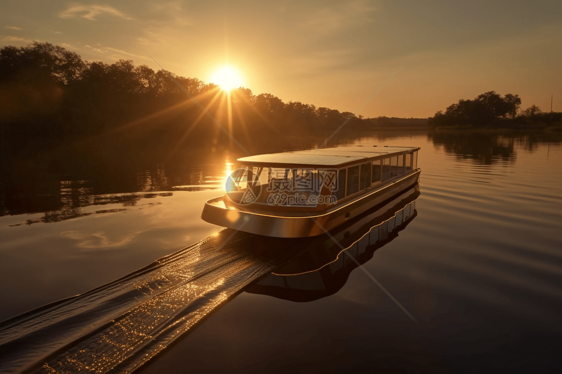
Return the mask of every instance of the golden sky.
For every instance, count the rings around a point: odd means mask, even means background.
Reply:
[[[470,99],[486,91],[520,94],[523,109],[535,103],[545,111],[550,109],[550,96],[554,94],[554,111],[562,111],[562,1],[491,1],[275,1],[177,1],[165,2],[134,0],[112,1],[86,1],[4,0],[0,6],[0,46],[9,45],[23,46],[33,40],[61,45],[80,54],[84,59],[110,62],[125,58],[158,69],[147,53],[153,56],[164,68],[182,76],[195,77],[208,83],[214,72],[229,64],[243,75],[245,84],[255,94],[270,93],[286,101],[296,101],[353,112],[410,56],[415,56],[357,113],[367,116],[427,117],[461,99]]]

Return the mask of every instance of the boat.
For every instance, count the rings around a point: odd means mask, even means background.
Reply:
[[[201,216],[204,221],[220,226],[257,235],[282,238],[298,238],[318,236],[327,232],[358,216],[386,200],[413,186],[418,182],[421,171],[417,166],[419,147],[385,146],[381,147],[354,146],[258,155],[238,158],[239,167],[226,179],[226,195],[207,200]]]
[[[416,202],[420,194],[418,184],[370,210],[359,217],[340,226],[332,231],[330,235],[324,235],[312,238],[308,242],[300,238],[302,250],[298,255],[266,276],[253,283],[243,291],[249,293],[267,295],[281,299],[299,302],[309,302],[335,294],[344,286],[352,272],[359,266],[371,260],[376,251],[395,239],[417,217]]]

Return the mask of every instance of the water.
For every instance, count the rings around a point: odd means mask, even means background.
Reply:
[[[5,322],[0,328],[0,344],[6,357],[10,357],[2,368],[9,371],[31,370],[38,372],[76,372],[82,370],[101,372],[112,370],[129,372],[154,356],[197,323],[211,311],[253,280],[266,274],[290,259],[289,252],[278,251],[273,256],[267,251],[263,253],[268,246],[255,244],[253,236],[226,230],[218,234],[166,257],[134,273],[81,295],[59,301]]]
[[[197,372],[369,371],[492,372],[502,371],[537,372],[562,368],[556,352],[561,332],[562,281],[562,150],[559,134],[478,132],[405,136],[397,134],[351,140],[351,144],[420,146],[421,193],[415,202],[415,213],[394,232],[391,240],[365,244],[361,253],[358,246],[372,227],[389,217],[372,217],[340,239],[346,249],[355,235],[359,237],[355,256],[361,268],[337,247],[303,241],[268,243],[249,238],[215,252],[216,244],[227,232],[189,248],[204,248],[201,256],[190,257],[188,248],[176,255],[175,268],[162,266],[158,277],[213,268],[197,281],[170,280],[166,290],[192,286],[209,287],[208,293],[185,293],[162,314],[159,326],[167,326],[178,318],[193,315],[178,334],[154,336],[144,330],[162,302],[149,292],[137,300],[135,285],[153,282],[157,272],[133,273],[127,280],[110,284],[64,303],[99,308],[98,312],[77,312],[79,324],[71,326],[64,315],[57,316],[65,327],[43,335],[40,329],[56,321],[45,309],[34,314],[35,331],[46,339],[18,346],[11,329],[1,330],[5,351],[0,361],[6,368],[18,357],[29,364],[30,352],[41,356],[64,343],[70,346],[40,362],[58,363],[64,352],[81,347],[75,337],[93,329],[136,307],[141,313],[130,322],[134,331],[157,337],[164,347],[174,340],[172,347],[163,350],[138,338],[132,345],[120,345],[108,367],[123,361],[119,369],[133,368],[144,360],[124,352],[160,353],[140,371],[161,372],[188,369]],[[214,171],[193,182],[187,177],[159,183],[167,177],[165,166],[144,173],[127,192],[90,181],[57,184],[62,192],[37,194],[38,186],[16,198],[9,188],[1,187],[4,216],[0,218],[0,272],[2,305],[0,320],[107,283],[220,230],[199,220],[202,202],[221,193],[212,186],[195,187],[208,180],[210,185],[223,178],[231,159],[214,160]],[[295,255],[313,250],[317,263],[302,255],[278,269]],[[104,296],[111,307],[103,307],[87,298]],[[80,361],[102,364],[86,354]],[[339,272],[326,272],[343,260]],[[212,170],[197,164],[189,170]],[[120,292],[132,296],[121,300]],[[69,332],[65,341],[60,331]]]

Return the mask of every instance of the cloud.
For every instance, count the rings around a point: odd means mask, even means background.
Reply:
[[[72,5],[67,9],[59,14],[59,17],[66,19],[76,17],[80,17],[85,18],[93,21],[97,19],[95,17],[101,14],[107,14],[111,15],[125,19],[132,19],[124,14],[118,10],[110,6],[100,5],[83,5],[75,4],[77,5]]]
[[[92,51],[103,54],[112,59],[117,60],[124,57],[131,57],[136,58],[147,59],[146,56],[139,55],[122,50],[110,47],[106,47],[99,44],[92,46],[86,43],[85,47]]]
[[[93,47],[89,45],[85,45],[85,47],[86,47],[93,50],[94,51],[100,53],[105,53],[104,51],[98,48]]]
[[[21,37],[11,36],[1,37],[0,41],[5,42],[15,42],[28,43],[32,43],[36,40],[33,40]]]
[[[138,55],[121,50],[109,47],[105,47],[104,46],[105,50],[114,52],[124,55],[139,58],[148,58],[145,56]]]
[[[22,28],[15,26],[5,26],[6,29],[14,30],[18,31],[22,30]]]

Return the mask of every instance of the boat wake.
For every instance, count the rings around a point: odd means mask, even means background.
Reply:
[[[3,353],[0,362],[0,372],[38,372],[59,373],[80,371],[101,373],[111,371],[129,373],[156,355],[230,297],[250,283],[288,261],[292,255],[289,250],[271,252],[265,243],[254,243],[268,239],[224,229],[218,236],[209,238],[161,259],[127,276],[83,294],[47,305],[0,323],[0,349]]]

